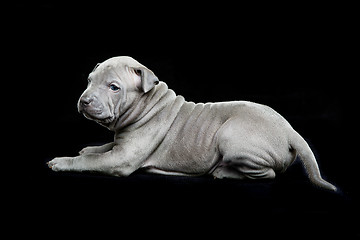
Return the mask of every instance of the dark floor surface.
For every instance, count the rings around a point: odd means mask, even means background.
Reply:
[[[13,235],[25,234],[52,237],[73,237],[126,238],[191,238],[248,239],[269,237],[290,239],[318,237],[322,239],[338,237],[353,239],[360,238],[359,223],[358,147],[357,78],[353,77],[355,48],[352,16],[339,6],[328,5],[295,7],[263,6],[200,5],[162,6],[157,11],[155,5],[126,4],[122,1],[117,5],[86,5],[15,3],[5,10],[9,17],[4,23],[3,35],[8,56],[3,56],[7,63],[2,69],[10,76],[2,78],[2,91],[12,97],[2,100],[3,120],[6,132],[12,132],[5,150],[11,152],[7,166],[2,168],[5,176],[3,197],[7,200],[2,209],[10,214],[4,215]],[[148,67],[175,92],[194,102],[208,102],[238,100],[247,100],[269,105],[285,117],[308,142],[316,155],[323,177],[341,189],[337,194],[312,187],[299,161],[272,181],[243,182],[200,177],[193,178],[153,175],[138,172],[127,178],[116,178],[87,173],[56,173],[47,168],[46,162],[57,156],[75,156],[84,146],[112,141],[112,133],[79,115],[75,105],[87,82],[87,75],[97,63],[117,55],[130,55]]]

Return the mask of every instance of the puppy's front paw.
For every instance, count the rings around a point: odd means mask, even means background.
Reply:
[[[50,168],[54,171],[66,171],[71,170],[71,166],[73,163],[73,157],[57,157],[47,163],[49,167]]]

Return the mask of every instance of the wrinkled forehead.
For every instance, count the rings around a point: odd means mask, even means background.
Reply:
[[[101,81],[106,78],[113,76],[113,77],[119,75],[118,70],[115,71],[115,68],[112,66],[105,66],[101,64],[97,64],[94,68],[92,72],[91,71],[87,78],[91,81]]]
[[[138,67],[143,66],[138,62],[134,59],[130,57],[123,56],[121,57],[115,57],[108,59],[101,63],[96,64],[96,65],[93,70],[89,75],[89,78],[94,78],[97,76],[101,76],[105,77],[114,74],[119,75],[124,71],[126,67]]]

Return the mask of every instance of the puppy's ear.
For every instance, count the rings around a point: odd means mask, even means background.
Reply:
[[[133,68],[135,73],[140,77],[141,81],[140,87],[143,92],[146,93],[152,89],[153,87],[159,83],[159,79],[157,78],[153,72],[145,67],[136,67],[134,68]]]

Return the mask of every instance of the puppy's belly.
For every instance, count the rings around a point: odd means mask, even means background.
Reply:
[[[193,176],[202,175],[208,173],[213,167],[220,159],[220,155],[217,150],[213,150],[213,151],[201,148],[200,147],[193,151],[179,147],[177,150],[173,149],[168,151],[163,154],[153,154],[146,162],[143,167],[147,169],[148,172],[161,174],[174,175]]]

